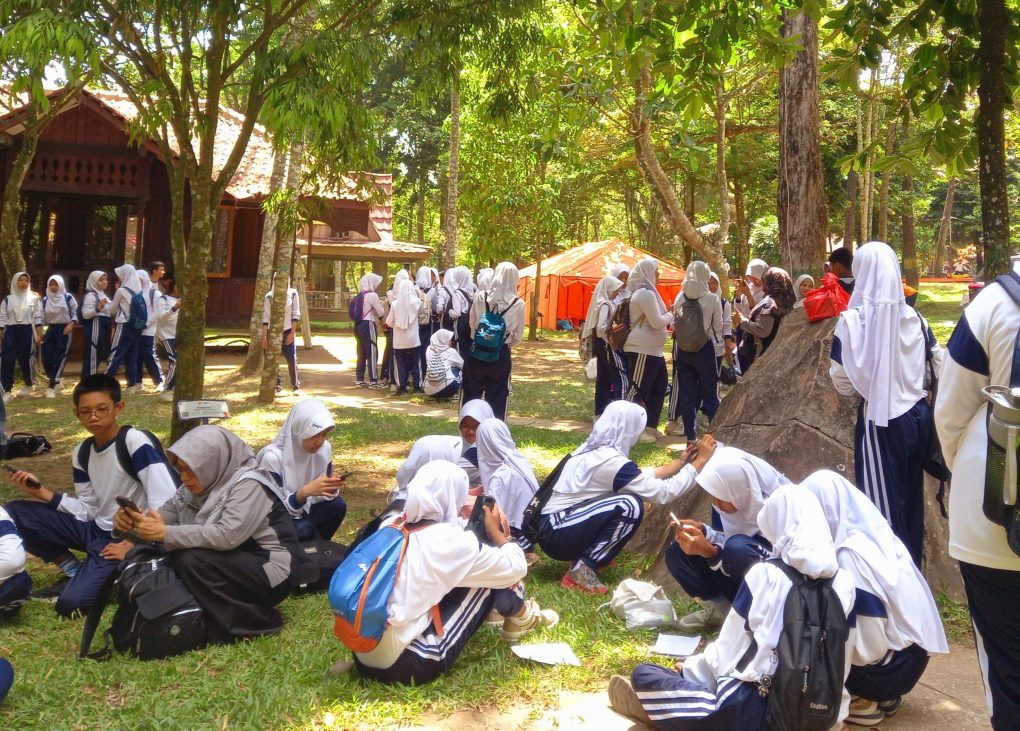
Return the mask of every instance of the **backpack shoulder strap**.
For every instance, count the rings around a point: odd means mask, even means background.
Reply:
[[[139,481],[139,476],[133,465],[129,448],[126,443],[127,435],[128,431],[133,428],[131,425],[121,425],[115,440],[115,447],[118,461],[122,469],[135,481]]]
[[[1020,276],[1013,272],[997,277],[995,281],[1004,289],[1018,306],[1020,306]]]
[[[88,473],[88,466],[90,459],[91,452],[95,442],[95,438],[90,436],[81,442],[78,447],[77,454],[77,459],[80,466],[84,472]]]
[[[804,583],[806,579],[803,574],[802,574],[784,562],[780,559],[776,558],[766,562],[775,566],[779,569],[790,579],[794,586]]]
[[[516,296],[513,301],[510,304],[503,312],[499,313],[502,317],[503,316],[520,300]]]

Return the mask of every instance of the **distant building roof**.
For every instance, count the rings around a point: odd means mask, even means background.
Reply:
[[[611,272],[615,266],[622,263],[633,269],[634,264],[646,257],[655,258],[660,262],[658,270],[660,284],[678,284],[683,281],[685,274],[684,270],[646,251],[629,245],[616,237],[608,240],[588,242],[543,260],[542,265],[542,275],[572,279],[597,281]],[[533,278],[537,275],[535,264],[520,269],[520,279]]]
[[[329,259],[363,261],[374,259],[385,259],[389,261],[422,261],[431,257],[433,253],[431,247],[397,241],[387,238],[379,242],[367,241],[355,241],[313,238],[310,252],[312,257]],[[309,253],[307,240],[299,236],[295,244],[301,254]]]

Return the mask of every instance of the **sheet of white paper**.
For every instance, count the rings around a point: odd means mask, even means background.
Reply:
[[[657,638],[656,644],[650,648],[650,653],[680,657],[686,657],[693,654],[696,650],[701,640],[701,636],[684,636],[660,633]]]
[[[524,659],[552,665],[562,664],[576,666],[580,666],[580,661],[567,643],[539,643],[526,645],[515,645],[510,648],[518,656]]]

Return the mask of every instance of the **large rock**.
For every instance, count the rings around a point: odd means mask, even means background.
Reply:
[[[710,430],[716,439],[766,459],[796,482],[819,469],[832,469],[854,481],[853,446],[858,397],[841,397],[833,388],[828,373],[830,348],[836,319],[810,324],[800,308],[784,318],[779,334],[766,354],[756,362],[749,372],[725,397]],[[667,587],[677,587],[664,567],[661,555],[672,536],[668,512],[707,519],[710,505],[706,493],[697,489],[676,504],[663,507],[653,506],[628,549],[656,557],[651,570],[652,578]],[[926,477],[925,525],[926,537],[923,570],[934,592],[942,590],[955,597],[963,597],[962,583],[955,563],[948,557],[948,523],[942,518],[936,501],[937,483]]]

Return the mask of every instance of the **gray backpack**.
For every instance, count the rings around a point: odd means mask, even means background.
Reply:
[[[698,352],[708,343],[709,338],[705,329],[701,305],[698,299],[689,299],[685,297],[679,307],[674,314],[674,336],[680,351],[690,353]]]

